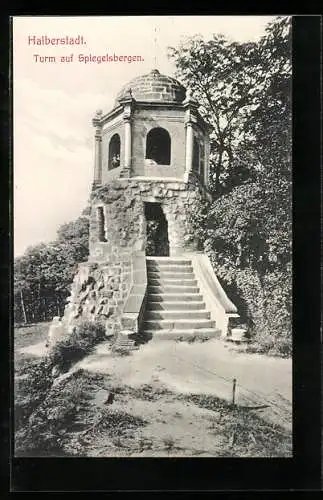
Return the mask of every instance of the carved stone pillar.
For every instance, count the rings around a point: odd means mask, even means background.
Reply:
[[[131,126],[131,118],[127,116],[124,116],[125,136],[125,151],[124,166],[125,168],[130,170],[131,168],[131,159],[132,147]]]
[[[125,139],[124,152],[124,157],[123,166],[121,174],[122,177],[130,177],[131,173],[132,147],[132,130],[131,123],[133,106],[135,101],[132,95],[130,87],[125,94],[122,99],[119,99],[119,103],[123,106],[123,114]]]
[[[193,123],[197,122],[196,115],[198,105],[192,98],[190,89],[187,89],[186,98],[183,103],[186,110],[185,115],[186,139],[186,147],[185,166],[184,181],[187,182],[191,171],[193,166],[193,148],[194,138]]]
[[[185,166],[185,176],[187,180],[192,169],[193,161],[193,141],[194,137],[192,124],[193,123],[189,122],[186,125],[186,154],[185,159],[186,157]]]
[[[102,111],[98,110],[95,117],[92,121],[93,124],[96,128],[95,134],[94,157],[94,167],[93,184],[94,186],[102,184],[102,126],[100,122]]]

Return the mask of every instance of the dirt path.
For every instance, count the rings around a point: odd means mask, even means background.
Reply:
[[[97,347],[94,353],[80,362],[77,366],[91,372],[105,374],[112,373],[118,383],[136,387],[145,384],[161,384],[174,392],[210,394],[231,402],[232,394],[232,379],[237,378],[236,399],[237,404],[247,406],[266,406],[262,409],[257,410],[257,414],[262,414],[266,420],[276,423],[289,430],[292,426],[292,360],[273,358],[261,355],[240,353],[230,350],[221,341],[213,340],[208,342],[191,344],[168,341],[156,343],[151,342],[132,352],[130,356],[120,357],[112,356],[107,344],[102,344]]]
[[[227,447],[228,439],[225,434],[214,436],[210,433],[214,421],[218,418],[219,414],[213,411],[203,409],[184,401],[180,401],[174,396],[162,396],[154,401],[143,400],[125,395],[118,395],[113,405],[113,412],[126,412],[131,415],[137,416],[145,419],[147,425],[134,431],[130,429],[123,435],[121,440],[115,439],[110,439],[106,436],[101,434],[99,438],[92,440],[87,452],[87,456],[129,456],[135,457],[156,456],[160,457],[167,456],[221,456],[223,449]],[[104,391],[100,391],[99,398],[97,397],[96,403],[98,407],[105,397]]]
[[[48,350],[45,345],[45,342],[38,342],[40,343],[33,344],[29,346],[25,346],[25,347],[19,349],[18,352],[21,354],[27,355],[35,357],[41,357],[45,355]]]
[[[196,342],[191,344],[171,341],[152,341],[127,356],[118,356],[111,353],[108,343],[99,344],[93,353],[74,365],[70,372],[61,377],[62,381],[80,368],[84,370],[84,377],[102,375],[100,383],[89,390],[88,394],[91,399],[91,413],[94,417],[105,411],[127,415],[144,420],[146,424],[135,429],[131,427],[125,429],[121,436],[113,435],[107,431],[88,436],[88,440],[79,450],[80,456],[142,457],[185,456],[291,456],[291,445],[290,436],[292,417],[292,361],[285,359],[271,358],[267,356],[238,352],[217,339],[202,343]],[[43,325],[43,336],[40,328],[36,335],[27,332],[16,347],[15,356],[25,359],[43,356],[46,352],[44,340],[48,325]],[[217,408],[211,409],[192,400],[190,394],[200,395],[203,400],[209,396],[221,398],[230,402],[232,397],[232,380],[235,376],[237,380],[236,400],[239,416],[230,410],[223,413]],[[265,419],[267,430],[252,420],[252,413]],[[78,433],[69,437],[71,451],[75,453]],[[105,406],[111,390],[116,390],[112,406]],[[266,406],[263,408],[244,412],[243,407]],[[273,425],[278,424],[283,428],[274,430]],[[87,426],[87,420],[81,417],[82,424]],[[28,345],[26,336],[33,342]],[[146,385],[148,392],[143,392]]]
[[[100,344],[91,355],[79,362],[77,366],[94,373],[113,374],[115,379],[120,383],[135,387],[145,384],[161,383],[173,391],[181,393],[197,393],[214,395],[231,402],[232,394],[232,380],[236,377],[236,404],[249,406],[268,406],[257,410],[258,414],[262,414],[265,418],[290,430],[292,426],[292,363],[290,359],[275,358],[256,354],[248,354],[231,349],[228,345],[218,340],[212,340],[202,343],[196,342],[192,344],[168,341],[152,342],[142,346],[127,357],[112,356],[108,343]],[[42,357],[46,352],[45,341],[23,346],[17,351],[25,356]]]

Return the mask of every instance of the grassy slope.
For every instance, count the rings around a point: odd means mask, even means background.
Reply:
[[[47,336],[50,323],[48,322],[44,322],[24,327],[20,327],[15,330],[14,335],[13,342],[14,348],[15,374],[26,362],[28,363],[31,358],[37,359],[39,357],[36,355],[34,356],[29,353],[24,353],[22,350],[32,345],[37,345],[45,342]]]
[[[33,413],[31,420],[23,424],[16,436],[16,455],[44,455],[113,456],[248,456],[291,456],[291,433],[274,423],[267,423],[252,411],[240,405],[234,408],[222,399],[200,393],[182,392],[168,386],[156,376],[151,382],[132,385],[120,380],[113,368],[134,359],[136,354],[126,358],[112,358],[108,373],[92,373],[84,368],[77,371],[59,385],[45,392],[45,399]],[[16,336],[16,371],[21,374],[21,366],[29,364],[28,358],[18,350],[31,342],[37,343],[47,336],[48,323],[27,329],[19,329]],[[25,391],[23,379],[15,393],[17,409]],[[114,394],[113,405],[105,404],[110,393]]]

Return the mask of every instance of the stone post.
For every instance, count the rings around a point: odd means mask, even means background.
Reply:
[[[119,102],[123,107],[123,115],[125,136],[124,157],[122,172],[122,177],[130,177],[131,170],[132,148],[132,131],[131,122],[132,112],[135,100],[133,98],[131,89],[129,88],[125,93],[121,100],[119,98]]]
[[[190,89],[187,89],[185,101],[184,99],[183,104],[186,111],[185,116],[186,138],[186,158],[185,165],[184,182],[188,182],[189,176],[192,169],[193,163],[193,143],[194,139],[193,124],[197,122],[196,115],[198,105],[192,98]]]
[[[95,117],[92,121],[94,127],[96,127],[95,136],[95,140],[94,163],[94,167],[93,186],[102,184],[102,127],[100,121],[101,121],[102,111],[98,110]]]

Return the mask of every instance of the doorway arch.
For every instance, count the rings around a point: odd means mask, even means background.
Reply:
[[[145,252],[147,256],[169,256],[170,252],[169,246],[168,223],[161,204],[156,202],[144,202],[144,210],[146,222],[146,247]]]

